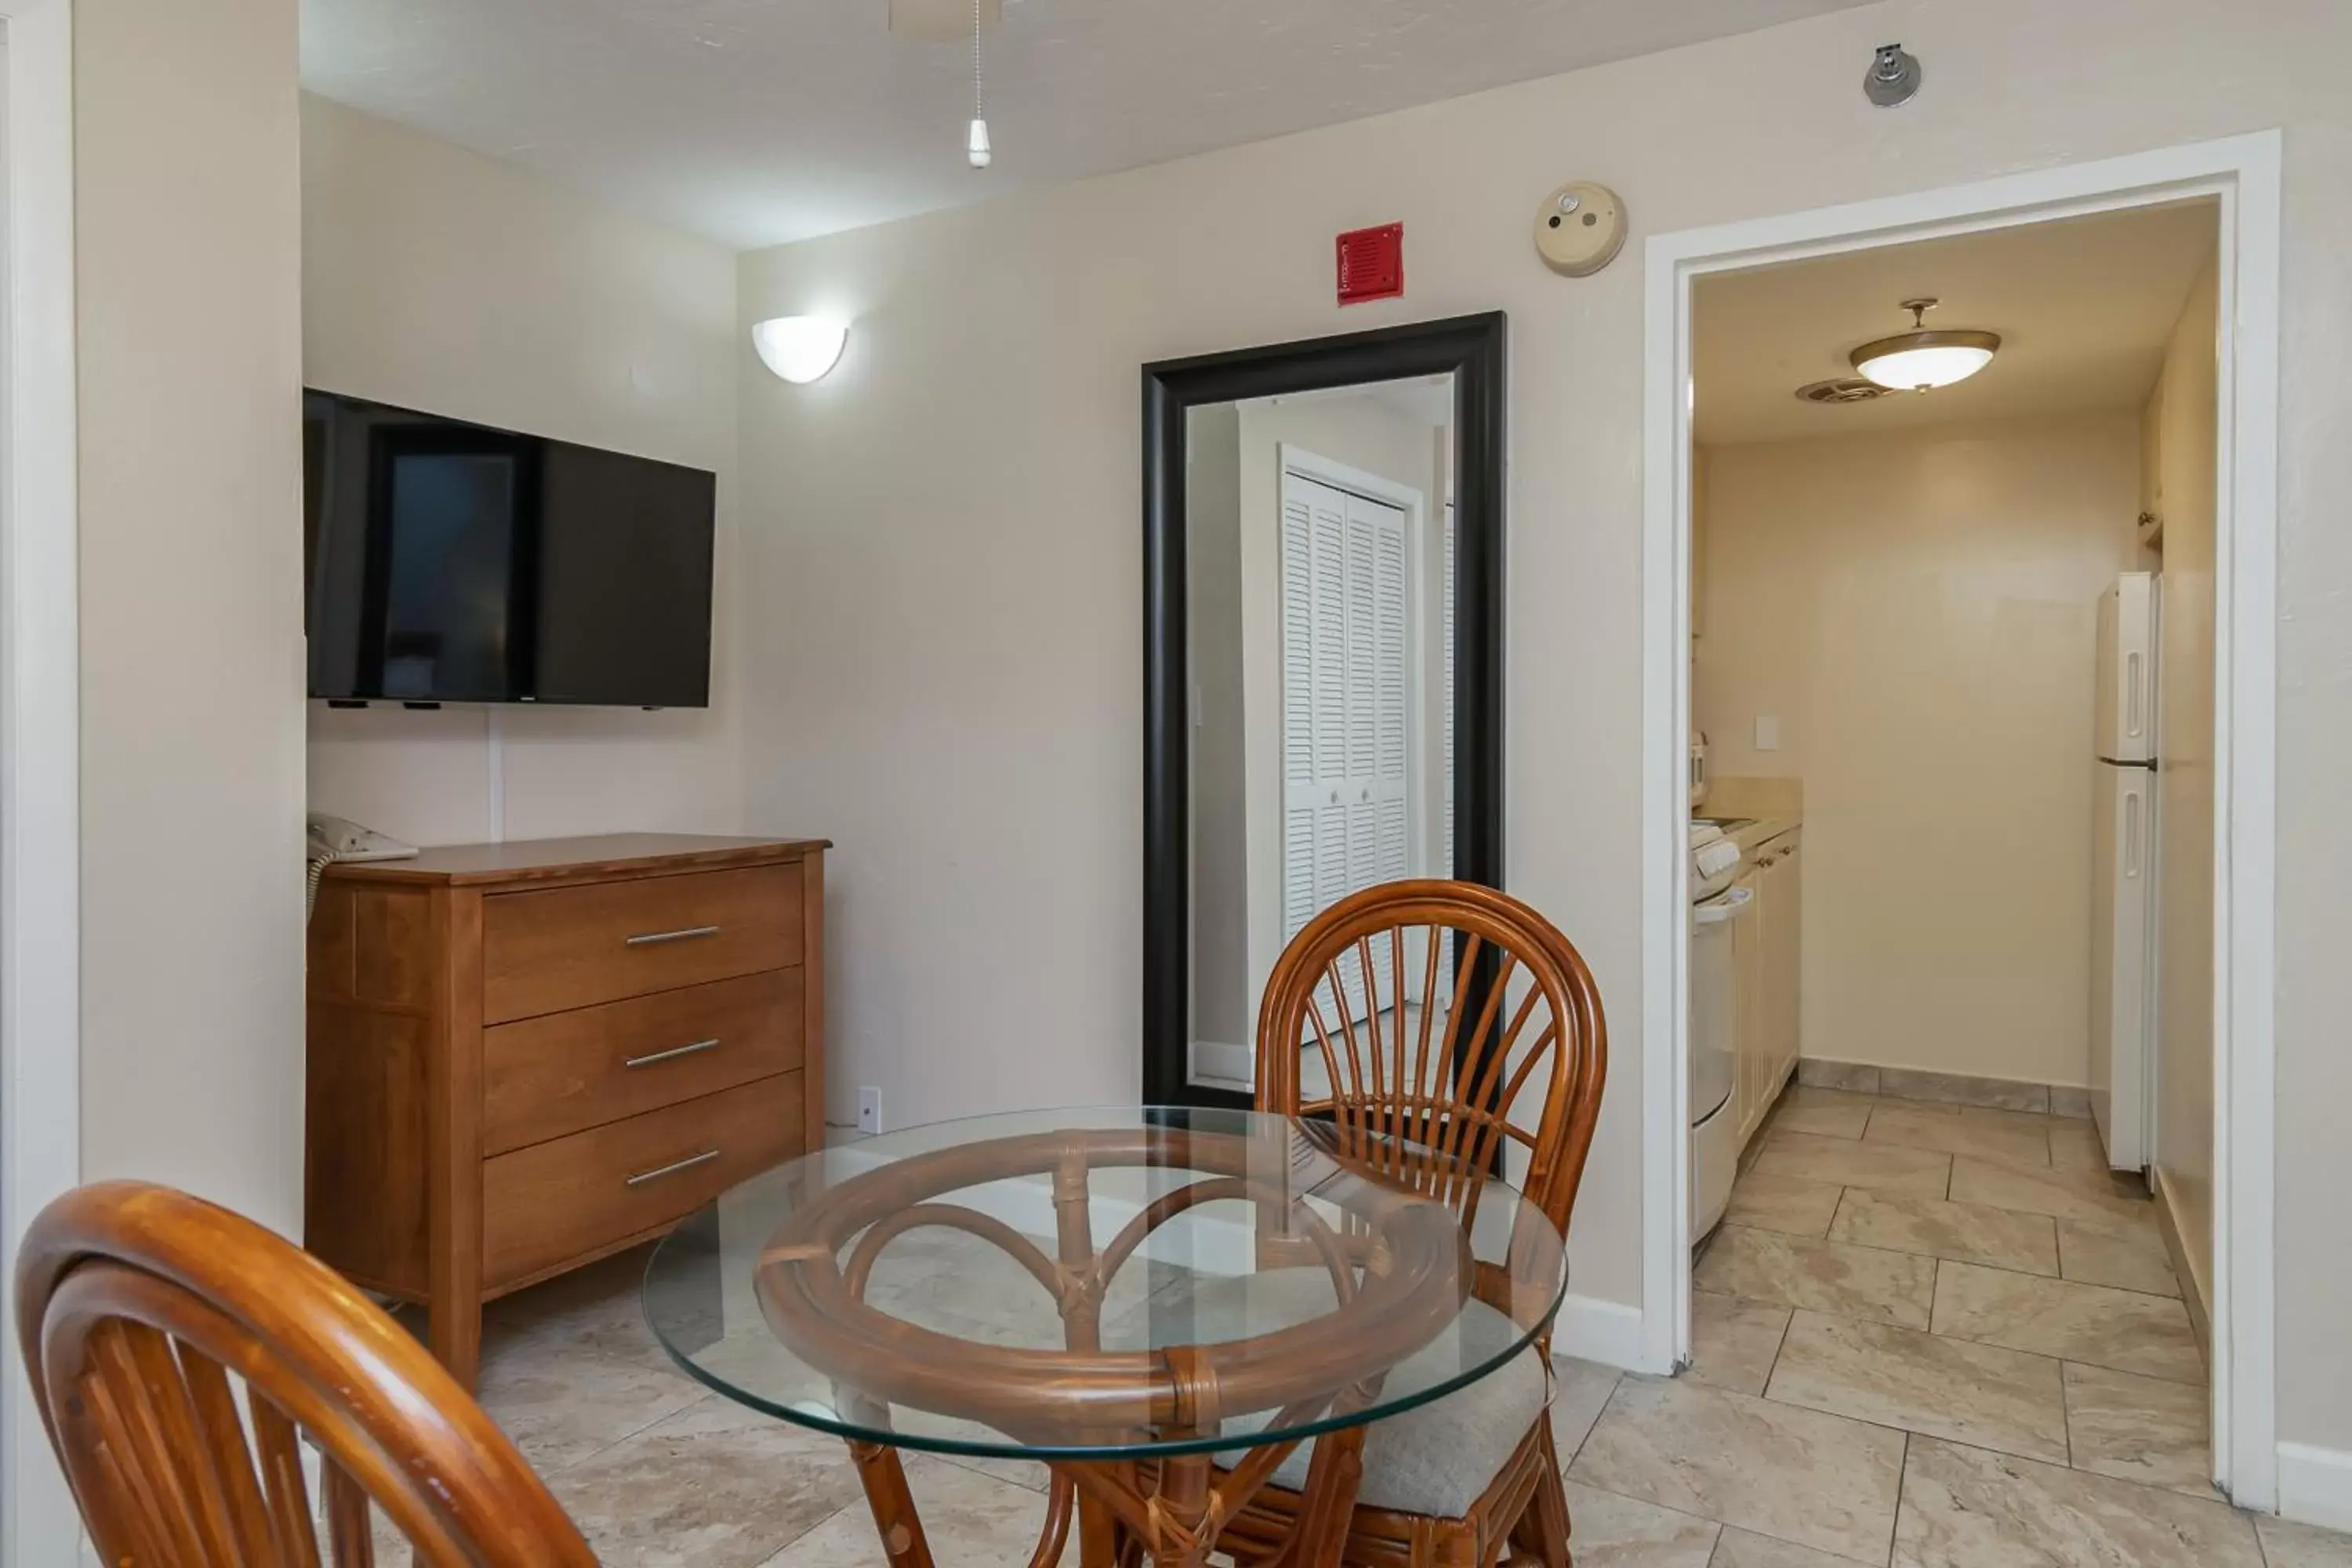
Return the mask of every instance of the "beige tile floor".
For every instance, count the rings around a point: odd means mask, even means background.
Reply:
[[[2352,1568],[2352,1540],[2233,1511],[2206,1483],[2204,1369],[2145,1196],[2105,1174],[2088,1122],[1797,1088],[1782,1100],[1696,1269],[1694,1364],[1676,1379],[1649,1378],[1563,1357],[1552,1420],[1567,1468],[1577,1568],[2009,1568],[2012,1564],[2150,1568]],[[841,1445],[738,1409],[676,1372],[645,1327],[636,1299],[640,1251],[492,1305],[480,1395],[614,1568],[827,1568],[883,1561],[854,1475]],[[942,1565],[1021,1568],[1044,1515],[1042,1468],[914,1456],[908,1472]]]
[[[1755,1143],[1726,1217],[1695,1265],[1694,1364],[1678,1379],[1620,1376],[1589,1431],[1563,1430],[1581,1567],[1826,1568],[1852,1562],[1922,1568],[2134,1564],[2134,1568],[2352,1568],[2352,1540],[2234,1511],[2209,1486],[2205,1367],[2143,1186],[2109,1174],[2087,1121],[1792,1087]]]

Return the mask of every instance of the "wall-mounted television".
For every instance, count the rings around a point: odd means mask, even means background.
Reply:
[[[515,702],[695,708],[708,706],[716,477],[706,471],[311,390],[304,396],[306,623],[310,696],[339,702]]]

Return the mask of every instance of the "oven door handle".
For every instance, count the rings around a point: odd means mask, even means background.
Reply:
[[[1693,919],[1696,924],[1707,925],[1719,923],[1738,918],[1752,902],[1756,893],[1752,888],[1735,888],[1715,899],[1694,905]]]

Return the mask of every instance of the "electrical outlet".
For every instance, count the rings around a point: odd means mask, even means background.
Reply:
[[[857,1114],[857,1127],[860,1133],[866,1135],[875,1135],[882,1132],[882,1107],[881,1091],[878,1086],[861,1086],[858,1091]]]

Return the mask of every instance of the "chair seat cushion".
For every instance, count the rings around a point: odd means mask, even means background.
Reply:
[[[1371,1425],[1366,1432],[1359,1504],[1382,1510],[1457,1519],[1468,1512],[1549,1406],[1552,1385],[1539,1351],[1531,1345],[1475,1383]],[[1161,1293],[1105,1331],[1106,1345],[1135,1347],[1149,1342],[1146,1317],[1189,1322],[1194,1331],[1185,1336],[1211,1342],[1249,1337],[1307,1321],[1334,1310],[1337,1298],[1327,1273],[1318,1268],[1277,1269],[1245,1277],[1216,1277]],[[1463,1363],[1521,1337],[1507,1317],[1474,1299],[1451,1328],[1390,1373],[1391,1391],[1441,1382]],[[1306,1486],[1314,1445],[1310,1438],[1295,1448],[1275,1473],[1274,1483],[1297,1491]],[[1235,1436],[1264,1428],[1270,1411],[1227,1420],[1223,1430]],[[1246,1450],[1237,1448],[1216,1456],[1221,1467],[1239,1463]]]

